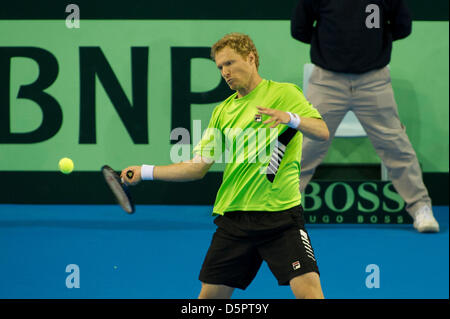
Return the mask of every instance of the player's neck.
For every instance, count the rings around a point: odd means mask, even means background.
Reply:
[[[238,99],[243,97],[247,95],[257,87],[258,85],[262,80],[262,79],[258,73],[256,73],[250,80],[248,85],[244,88],[237,90],[237,97]]]

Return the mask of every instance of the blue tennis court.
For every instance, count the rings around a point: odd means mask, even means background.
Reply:
[[[204,257],[215,229],[210,206],[172,206],[138,205],[135,215],[126,215],[118,205],[0,205],[0,298],[120,298],[183,299],[196,298],[200,290],[200,283],[197,278]],[[441,232],[436,234],[420,234],[409,225],[335,225],[311,224],[307,225],[319,265],[325,298],[340,299],[406,298],[410,299],[449,298],[449,251],[448,206],[434,206],[434,213],[441,226]],[[294,298],[290,288],[279,286],[265,263],[256,278],[246,291],[236,289],[233,298],[264,299]],[[370,265],[375,265],[378,270],[378,285],[369,289],[366,283],[374,274]],[[75,283],[77,287],[68,288],[67,281]]]

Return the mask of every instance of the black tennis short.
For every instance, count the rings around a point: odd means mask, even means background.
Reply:
[[[309,236],[304,226],[303,210],[300,205],[287,210],[278,212],[245,211],[233,212],[227,212],[222,216],[217,217],[214,222],[218,227],[214,235],[200,272],[199,280],[205,283],[226,285],[235,288],[246,289],[255,277],[263,261],[266,261],[270,269],[278,281],[279,285],[288,285],[290,280],[295,277],[310,272],[319,272],[314,253]]]

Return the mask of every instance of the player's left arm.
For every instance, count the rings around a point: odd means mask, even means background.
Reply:
[[[322,119],[307,117],[301,117],[296,114],[291,113],[295,119],[296,116],[299,120],[299,124],[294,127],[310,138],[324,141],[329,139],[329,132],[328,128],[326,124]],[[276,109],[266,108],[262,107],[258,107],[259,113],[264,114],[271,117],[263,123],[265,124],[274,123],[269,127],[274,128],[280,124],[285,124],[287,125],[298,122],[294,119],[292,119],[291,115],[287,112]]]

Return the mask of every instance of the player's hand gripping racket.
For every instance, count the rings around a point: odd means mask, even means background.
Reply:
[[[113,193],[119,205],[129,214],[134,213],[135,209],[134,205],[127,186],[122,182],[120,177],[112,168],[105,164],[101,169],[106,182],[109,187]],[[131,179],[133,176],[133,171],[127,171],[127,177]]]

